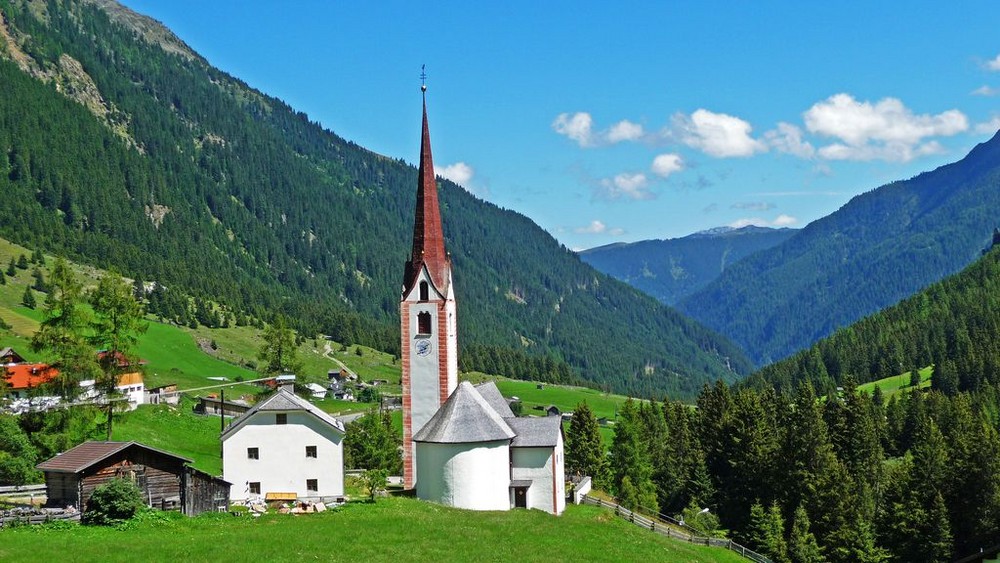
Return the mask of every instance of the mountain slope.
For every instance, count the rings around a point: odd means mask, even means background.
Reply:
[[[863,319],[785,360],[767,366],[748,378],[751,384],[770,384],[790,391],[798,381],[809,380],[819,389],[828,389],[850,375],[860,382],[872,381],[933,364],[944,371],[950,379],[946,391],[971,391],[1000,383],[1000,248],[995,248],[964,270],[937,283],[891,307]]]
[[[970,263],[985,245],[1000,216],[1000,138],[996,137],[975,147],[963,160],[907,180],[895,182],[858,196],[831,215],[810,224],[783,244],[751,256],[727,269],[716,281],[678,304],[680,310],[735,340],[759,365],[781,359],[864,316],[892,304]]]
[[[627,283],[668,305],[672,305],[703,287],[719,276],[730,265],[755,252],[772,247],[790,238],[796,231],[792,229],[772,229],[749,226],[738,229],[728,229],[698,233],[675,239],[641,241],[633,243],[607,245],[578,252],[583,261],[611,276]]]
[[[0,0],[0,156],[0,188],[7,197],[0,206],[0,236],[149,281],[174,292],[223,303],[222,316],[270,319],[278,310],[293,318],[299,330],[398,352],[398,298],[412,227],[416,174],[414,167],[373,153],[318,127],[303,114],[212,67],[163,27],[110,1]],[[748,361],[734,345],[620,283],[593,270],[526,218],[478,199],[443,179],[439,185],[447,246],[453,255],[462,347],[527,353],[572,365],[578,377],[628,393],[692,395],[706,379],[731,379],[750,370]],[[174,298],[166,315],[185,323],[196,317],[187,298]],[[414,123],[399,127],[418,147],[419,112],[415,94]],[[520,363],[503,373],[525,376]]]

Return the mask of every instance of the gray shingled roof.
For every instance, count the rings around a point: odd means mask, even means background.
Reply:
[[[475,388],[486,401],[501,418],[513,418],[514,414],[511,410],[508,403],[499,390],[494,382],[491,381],[474,386]]]
[[[515,434],[504,420],[469,382],[462,382],[444,404],[412,439],[416,442],[451,443],[468,443],[507,440],[514,438]]]
[[[307,411],[323,422],[343,433],[345,432],[344,425],[338,420],[309,402],[288,391],[281,389],[257,404],[231,423],[220,436],[224,440],[247,422],[256,412],[276,412]]]
[[[516,434],[511,447],[555,447],[561,432],[561,418],[557,416],[548,417],[527,417],[506,419],[505,421]]]
[[[78,445],[37,465],[37,469],[49,472],[72,473],[78,473],[83,471],[102,460],[134,446],[159,453],[176,459],[182,463],[191,463],[192,460],[132,441],[128,442],[112,441],[89,441]]]

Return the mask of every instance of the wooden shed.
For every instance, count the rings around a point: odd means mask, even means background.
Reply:
[[[75,506],[85,512],[88,501],[95,488],[115,478],[132,480],[142,491],[148,506],[164,510],[179,510],[190,517],[202,512],[228,509],[230,484],[222,479],[190,467],[191,460],[135,442],[103,442],[91,441],[79,445],[36,466],[45,474],[48,506]]]

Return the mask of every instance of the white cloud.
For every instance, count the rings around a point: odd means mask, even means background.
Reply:
[[[613,236],[619,236],[625,233],[624,229],[618,228],[608,228],[602,221],[594,219],[589,225],[574,228],[573,232],[577,234],[590,234],[594,235],[599,234],[609,234]]]
[[[792,225],[797,223],[798,219],[792,216],[785,214],[781,214],[772,221],[772,225],[778,227],[783,227]]]
[[[642,125],[626,120],[619,121],[606,130],[594,132],[593,116],[586,112],[577,112],[572,114],[564,113],[558,115],[551,125],[556,133],[563,135],[576,142],[579,146],[584,148],[605,145],[611,145],[627,141],[639,141],[645,133]]]
[[[994,71],[1000,71],[1000,55],[997,55],[995,58],[990,60],[985,63],[985,67],[989,70]]]
[[[593,141],[592,134],[592,129],[593,121],[591,115],[585,112],[578,112],[571,115],[567,113],[563,113],[556,117],[552,124],[552,128],[557,133],[565,136],[575,141],[582,147],[592,146]]]
[[[807,159],[813,157],[815,153],[814,147],[807,141],[803,141],[803,134],[801,129],[795,125],[784,122],[779,122],[775,130],[769,131],[765,134],[765,138],[769,146],[781,152],[791,154],[798,157]]]
[[[730,207],[734,209],[739,209],[755,211],[766,211],[776,208],[775,204],[767,202],[739,202],[731,205]]]
[[[752,225],[762,227],[786,227],[798,223],[798,219],[792,216],[782,214],[777,216],[774,220],[769,220],[758,217],[744,218],[739,219],[727,225],[733,228],[741,228]]]
[[[635,141],[641,138],[643,134],[643,127],[639,124],[634,123],[627,120],[622,120],[611,127],[603,137],[612,144],[624,141]]]
[[[976,89],[971,92],[972,95],[980,96],[989,97],[1000,95],[1000,89],[995,88],[985,85],[984,85]]]
[[[994,115],[988,121],[977,124],[974,129],[977,134],[989,134],[991,135],[997,133],[1000,128],[1000,115]]]
[[[653,173],[661,177],[665,178],[676,172],[678,172],[684,169],[684,163],[681,157],[676,154],[667,153],[656,156],[652,162],[651,169]]]
[[[767,144],[751,137],[752,126],[746,121],[736,117],[699,108],[689,116],[681,115],[674,116],[674,126],[678,131],[681,140],[690,147],[698,149],[711,156],[720,158],[733,157],[747,157],[759,152],[767,152]]]
[[[639,200],[646,200],[653,199],[654,195],[648,190],[648,179],[645,174],[639,173],[622,173],[617,175],[612,179],[605,179],[601,180],[599,190],[595,193],[599,198],[614,200],[622,199]]]
[[[820,148],[817,154],[822,158],[832,160],[869,160],[908,161],[919,156],[941,152],[942,148],[936,141],[924,141],[927,137],[953,135],[969,129],[968,118],[959,110],[949,110],[936,115],[916,115],[895,98],[885,98],[875,103],[857,101],[850,94],[837,94],[817,103],[804,113],[804,119],[807,130],[818,135],[835,138],[839,141]]]
[[[443,167],[435,166],[435,174],[462,186],[467,186],[473,177],[475,172],[473,168],[464,162],[458,162]]]

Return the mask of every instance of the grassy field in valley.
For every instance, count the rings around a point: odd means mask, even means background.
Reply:
[[[621,520],[605,509],[587,506],[572,506],[559,518],[539,511],[477,512],[454,509],[406,498],[387,498],[374,503],[350,503],[337,510],[307,515],[267,515],[259,519],[212,514],[196,518],[173,518],[165,522],[142,522],[125,531],[109,528],[72,526],[61,529],[17,528],[0,531],[0,561],[52,560],[95,561],[296,561],[309,560],[338,561],[519,561],[523,562],[600,561],[660,561],[668,563],[733,562],[746,561],[733,553],[665,538]]]
[[[874,388],[878,386],[886,399],[898,393],[912,389],[910,382],[910,373],[908,372],[902,374],[859,385],[859,390],[868,393],[874,392]],[[919,389],[928,388],[931,384],[931,375],[933,370],[933,366],[928,366],[919,370],[920,380]]]

